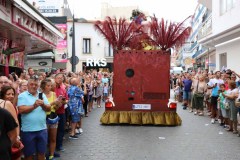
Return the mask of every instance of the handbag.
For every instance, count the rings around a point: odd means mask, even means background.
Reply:
[[[196,98],[203,98],[204,97],[204,93],[202,93],[198,92],[198,88],[199,82],[198,80],[197,86],[196,93],[194,94]]]
[[[21,157],[22,151],[21,151],[24,147],[23,143],[20,141],[20,147],[18,147],[12,146],[11,149],[12,159],[19,159],[17,158]]]
[[[196,98],[204,98],[204,94],[202,93],[196,93],[194,94]]]
[[[240,99],[236,98],[238,99],[235,99],[235,107],[240,107]]]

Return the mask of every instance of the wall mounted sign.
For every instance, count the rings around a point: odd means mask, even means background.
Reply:
[[[86,66],[89,67],[106,67],[107,65],[106,59],[104,58],[96,59],[98,58],[88,58],[86,61]]]
[[[67,52],[68,54],[67,49],[67,24],[56,24],[56,26],[60,31],[62,34],[64,38],[62,39],[63,38],[58,39],[58,43],[56,48],[55,51],[55,62],[58,62],[67,63],[68,59],[67,58]]]
[[[48,63],[44,61],[42,61],[38,63],[40,66],[46,66]]]
[[[38,9],[40,13],[42,13],[44,16],[49,17],[58,16],[62,16],[62,10],[63,4],[63,0],[28,0],[33,6],[34,4],[34,7]]]

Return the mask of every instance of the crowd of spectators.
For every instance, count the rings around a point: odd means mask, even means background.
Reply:
[[[240,75],[235,72],[235,71],[228,69],[220,71],[216,71],[215,73],[208,73],[208,70],[201,71],[203,70],[198,69],[198,71],[187,72],[179,74],[171,74],[171,86],[174,92],[175,100],[181,102],[184,110],[187,110],[195,115],[203,116],[207,114],[211,119],[211,124],[218,122],[220,126],[224,127],[227,131],[231,132],[240,136],[238,129],[238,119],[240,115],[239,100],[240,102]]]
[[[83,132],[82,124],[83,122],[83,117],[88,117],[90,113],[93,109],[101,107],[102,102],[106,99],[111,92],[113,73],[105,72],[100,72],[95,69],[77,73],[67,72],[64,70],[59,70],[52,74],[41,72],[38,73],[31,68],[26,71],[23,70],[18,76],[15,72],[10,74],[7,76],[0,76],[0,112],[1,122],[0,135],[4,139],[0,141],[0,159],[9,160],[19,160],[22,158],[26,160],[31,160],[36,157],[39,160],[51,160],[61,156],[60,154],[65,150],[63,140],[67,137],[72,140],[78,139]]]

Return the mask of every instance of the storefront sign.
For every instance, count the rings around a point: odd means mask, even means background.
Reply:
[[[67,24],[56,24],[56,27],[59,29],[62,34],[64,38],[62,39],[63,38],[58,39],[58,42],[57,47],[55,51],[55,62],[61,62],[66,63],[68,61],[67,58]]]
[[[44,61],[42,61],[38,63],[40,67],[41,66],[46,66],[48,63]]]
[[[88,58],[86,62],[86,66],[89,67],[89,66],[94,67],[103,67],[107,66],[107,63],[105,58],[95,59],[97,58],[93,59],[95,58]]]
[[[209,63],[208,66],[215,67],[216,67],[216,64],[214,63]]]
[[[17,8],[15,7],[13,7],[13,15],[12,20],[13,24],[17,25],[17,26],[26,31],[38,37],[55,46],[57,45],[57,38],[53,33],[49,31],[41,24],[27,15],[23,12]]]
[[[34,5],[35,8],[39,10],[39,12],[43,14],[43,15],[47,17],[58,16],[62,16],[62,12],[63,0],[27,0],[33,5]]]

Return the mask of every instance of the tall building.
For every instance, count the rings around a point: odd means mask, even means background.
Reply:
[[[209,65],[216,66],[215,70],[220,70],[223,68],[229,68],[234,70],[240,73],[239,64],[240,55],[238,53],[240,49],[240,17],[239,19],[240,11],[240,1],[236,0],[199,0],[198,2],[202,4],[208,8],[212,13],[204,22],[199,30],[198,39],[200,43],[209,49],[209,48],[213,50],[213,52],[209,54]]]
[[[211,13],[204,5],[200,4],[198,4],[192,17],[191,22],[192,32],[187,41],[185,45],[179,50],[181,52],[178,56],[178,60],[177,62],[182,65],[185,70],[197,70],[197,68],[205,69],[209,69],[208,60],[208,52],[209,54],[208,48],[205,47],[201,44],[200,44],[198,40],[200,35],[199,36],[199,31],[202,27],[205,21],[210,17]]]

